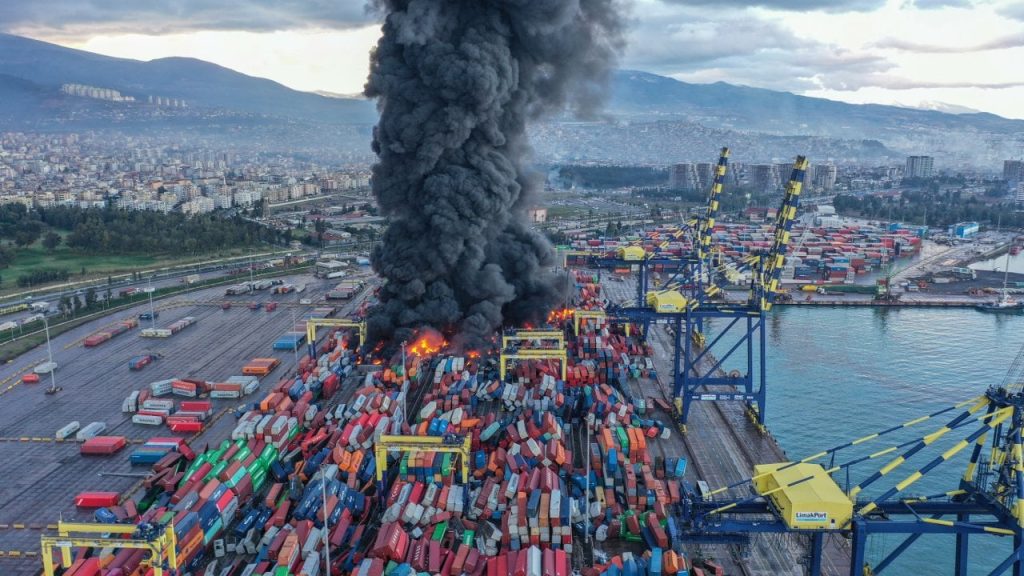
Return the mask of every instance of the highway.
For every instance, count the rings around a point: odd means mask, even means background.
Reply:
[[[132,424],[130,415],[120,412],[123,398],[153,381],[183,376],[216,382],[241,373],[241,368],[252,356],[281,358],[283,364],[261,382],[260,391],[265,391],[293,368],[295,357],[305,354],[305,346],[297,351],[272,351],[271,344],[308,312],[337,281],[324,281],[303,275],[283,278],[285,282],[308,286],[302,294],[272,295],[267,291],[249,295],[224,298],[224,287],[211,288],[157,302],[159,328],[187,316],[196,317],[198,323],[169,338],[142,338],[138,328],[91,349],[80,345],[84,337],[117,320],[132,317],[148,309],[148,303],[106,318],[98,319],[53,339],[54,358],[60,365],[54,376],[63,390],[52,397],[44,394],[48,379],[37,385],[18,384],[19,377],[47,356],[44,344],[0,369],[0,479],[0,552],[38,552],[41,529],[31,527],[56,523],[57,519],[84,520],[91,516],[74,508],[73,495],[86,490],[129,491],[138,479],[121,476],[101,476],[101,473],[144,474],[149,468],[131,468],[127,458],[135,444],[110,457],[80,456],[77,442],[53,442],[54,433],[73,419],[84,425],[97,420],[107,423],[106,435],[122,435],[138,444],[150,437],[172,435],[167,428]],[[232,413],[244,400],[213,400],[216,420],[190,444],[198,453],[208,443],[226,438],[234,424]],[[36,575],[39,569],[39,558],[0,558],[0,574],[7,576]],[[158,353],[163,357],[139,372],[130,372],[126,363],[133,354]],[[368,287],[340,307],[338,315],[347,315],[357,308],[372,290]],[[273,312],[249,310],[246,304],[251,301],[284,303]],[[216,303],[228,299],[238,303],[225,311]],[[299,306],[298,300],[312,298],[313,305]]]

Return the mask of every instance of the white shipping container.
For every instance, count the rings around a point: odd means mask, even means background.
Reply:
[[[169,411],[173,411],[175,404],[173,400],[149,399],[144,402],[142,407],[146,410]]]
[[[164,418],[160,416],[143,414],[135,414],[132,418],[133,423],[144,425],[154,425],[158,426],[164,423]]]
[[[138,409],[138,403],[139,391],[134,391],[124,400],[122,407],[122,412],[127,413],[135,413]]]
[[[56,432],[55,437],[60,440],[66,439],[79,430],[80,426],[79,421],[73,421],[68,424]]]
[[[302,548],[302,554],[303,558],[316,557],[315,553],[322,541],[321,530],[315,527],[309,530],[306,540]]]
[[[77,440],[83,441],[96,436],[102,433],[106,430],[106,424],[103,422],[93,422],[81,428],[76,435]]]
[[[217,398],[221,399],[228,398],[239,398],[241,395],[239,391],[233,390],[214,390],[210,392],[210,398]]]
[[[306,558],[299,572],[299,576],[319,576],[320,570],[320,556],[317,554],[309,554]],[[312,539],[312,530],[311,533],[310,539]],[[309,538],[306,543],[309,544]]]
[[[162,380],[149,384],[150,391],[155,396],[163,396],[171,393],[172,389],[173,380]]]

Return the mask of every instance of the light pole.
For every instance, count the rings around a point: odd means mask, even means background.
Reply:
[[[151,285],[143,289],[148,293],[149,298],[151,327],[155,329],[155,314],[153,302],[153,293],[155,288]],[[152,279],[149,281],[152,282]]]
[[[408,371],[406,363],[406,353],[407,341],[402,341],[402,361],[403,379],[405,384],[402,396],[402,415],[404,422],[410,421],[406,412],[407,408],[406,404],[406,400],[409,393],[409,382],[407,372]]]
[[[293,360],[297,369],[298,369],[297,348],[297,341],[293,341]],[[291,311],[291,318],[292,328],[293,330],[296,323],[295,314],[295,307],[294,305],[290,307]],[[309,343],[315,347],[316,345],[316,341]]]
[[[329,546],[328,536],[329,530],[329,515],[331,511],[327,510],[326,480],[324,464],[321,464],[321,481],[322,505],[324,512],[324,523],[322,537],[325,555],[326,571],[326,576],[331,576],[331,566]]]
[[[55,373],[56,365],[53,361],[52,354],[52,350],[48,328],[48,321],[44,313],[43,317],[45,334],[46,336],[48,356],[48,366],[51,378],[51,390],[55,392],[57,389],[55,381]]]

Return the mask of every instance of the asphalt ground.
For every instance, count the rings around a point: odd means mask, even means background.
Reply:
[[[120,412],[123,398],[157,380],[186,377],[217,381],[241,374],[242,366],[253,357],[278,357],[283,364],[261,381],[261,391],[271,387],[294,368],[294,359],[305,353],[305,345],[296,352],[271,350],[273,342],[316,306],[337,280],[324,281],[306,275],[281,278],[286,282],[308,286],[302,294],[271,295],[268,290],[249,295],[224,297],[224,287],[211,288],[155,302],[160,314],[155,326],[162,327],[189,315],[197,319],[196,324],[168,338],[142,338],[139,331],[149,323],[93,348],[82,347],[83,338],[121,319],[133,317],[149,309],[148,303],[92,322],[54,338],[51,344],[57,364],[56,383],[64,389],[55,395],[44,394],[50,378],[37,385],[19,384],[20,377],[47,357],[45,344],[0,368],[0,553],[0,574],[14,576],[39,574],[39,536],[58,520],[79,521],[91,519],[91,511],[76,510],[73,497],[84,490],[131,492],[149,468],[129,466],[129,453],[149,437],[174,436],[165,426],[148,426],[131,423],[131,415]],[[113,456],[81,456],[77,442],[55,442],[55,432],[73,420],[85,425],[96,420],[107,423],[105,435],[123,435],[133,443]],[[234,425],[233,409],[262,395],[257,392],[245,399],[213,399],[215,421],[189,443],[198,452],[227,438]],[[157,352],[163,357],[139,372],[131,372],[126,364],[133,355]],[[338,305],[338,317],[352,313],[370,292],[365,288],[356,298]],[[248,310],[247,304],[252,301],[281,303],[274,312]],[[227,299],[235,303],[230,310],[222,310],[219,303]],[[300,298],[313,300],[311,305],[297,305]],[[136,475],[140,477],[106,476],[111,473]]]

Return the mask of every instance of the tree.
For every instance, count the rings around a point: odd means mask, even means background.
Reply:
[[[0,268],[5,268],[10,266],[15,260],[15,252],[11,248],[4,246],[0,246]]]
[[[320,248],[322,249],[324,245],[324,234],[327,230],[328,226],[326,220],[322,218],[314,219],[314,228],[318,238]]]
[[[51,251],[53,250],[61,243],[62,239],[59,234],[58,234],[50,230],[44,237],[42,241],[43,246],[48,250]]]
[[[25,247],[35,242],[38,238],[38,233],[28,230],[20,230],[15,233],[14,240],[16,245],[20,247]]]
[[[97,297],[96,292],[94,288],[91,287],[86,290],[85,297],[85,308],[90,309],[94,307],[97,301]]]

